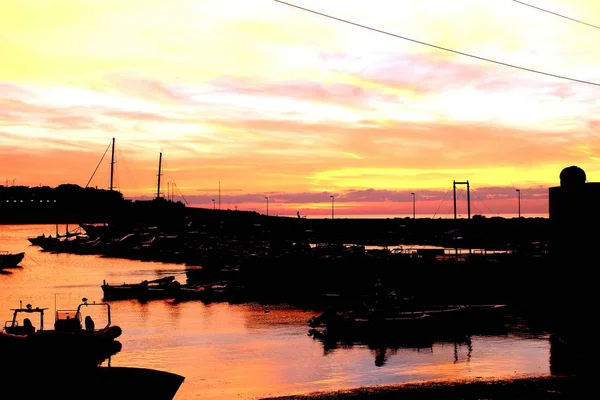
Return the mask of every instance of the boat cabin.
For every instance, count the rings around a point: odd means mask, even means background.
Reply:
[[[77,332],[83,329],[90,330],[95,330],[95,324],[89,315],[85,317],[85,327],[82,318],[81,308],[91,306],[100,306],[105,308],[107,313],[107,327],[111,325],[110,305],[106,303],[88,303],[86,297],[76,310],[56,310],[55,315],[54,331],[59,332]],[[13,316],[12,321],[5,321],[4,331],[11,334],[26,335],[32,333],[44,331],[44,312],[47,308],[32,307],[30,303],[23,308],[11,309]],[[39,323],[37,327],[32,323],[31,319],[36,313],[38,317],[33,319]]]
[[[81,313],[77,310],[57,310],[55,314],[55,320],[54,327],[55,331],[60,332],[73,332],[80,331],[82,328]]]
[[[25,308],[21,307],[17,309],[11,309],[13,312],[13,317],[11,321],[5,321],[4,331],[11,334],[20,334],[24,335],[36,332],[36,327],[33,324],[30,317],[36,314],[38,315],[37,321],[39,321],[39,326],[37,330],[43,330],[44,312],[47,308],[32,307],[31,304],[27,304]]]

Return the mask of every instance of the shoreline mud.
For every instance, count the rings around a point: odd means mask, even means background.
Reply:
[[[259,400],[324,400],[357,399],[384,400],[397,399],[450,399],[473,400],[479,399],[494,400],[517,399],[521,400],[564,399],[578,398],[582,393],[583,387],[582,382],[575,377],[567,375],[544,375],[540,376],[521,376],[514,378],[495,378],[455,380],[451,381],[441,380],[361,387],[344,390],[323,391],[301,394],[263,398]]]

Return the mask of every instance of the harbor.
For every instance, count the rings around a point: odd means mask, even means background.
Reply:
[[[186,377],[174,399],[182,400],[200,397],[217,400],[234,397],[255,398],[373,385],[441,379],[457,379],[483,377],[550,376],[558,366],[550,363],[551,348],[548,331],[535,325],[528,326],[527,321],[518,315],[510,316],[507,321],[509,330],[491,334],[479,333],[460,338],[434,338],[428,343],[369,343],[361,340],[341,343],[333,347],[309,334],[308,321],[319,313],[314,310],[282,303],[210,301],[197,300],[177,302],[172,299],[149,300],[128,299],[110,302],[113,318],[124,331],[119,338],[123,348],[103,365],[162,369]],[[0,275],[3,294],[0,305],[9,320],[8,310],[23,301],[52,307],[55,301],[60,305],[78,303],[83,295],[91,300],[101,300],[103,295],[101,285],[104,280],[115,283],[138,282],[172,276],[186,282],[186,266],[181,264],[43,251],[27,242],[28,237],[54,233],[55,225],[2,225],[0,236],[7,251],[26,247],[26,255],[21,268],[11,269],[9,274]]]

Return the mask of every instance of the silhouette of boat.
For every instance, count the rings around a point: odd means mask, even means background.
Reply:
[[[433,306],[410,310],[391,307],[358,311],[338,312],[331,308],[319,315],[311,318],[307,324],[312,328],[324,328],[330,332],[346,332],[367,333],[395,331],[400,332],[431,332],[435,331],[454,332],[468,331],[476,327],[493,326],[502,324],[506,309],[506,305],[502,304],[484,305]]]
[[[81,229],[76,230],[70,232],[68,228],[68,224],[66,224],[65,233],[63,234],[59,234],[58,229],[58,223],[56,226],[56,234],[53,238],[52,235],[47,236],[44,234],[34,237],[29,237],[28,240],[31,244],[31,245],[42,246],[50,241],[54,241],[67,238],[76,237],[82,234]]]
[[[508,306],[505,304],[476,304],[472,305],[461,305],[461,313],[464,317],[472,319],[482,319],[491,320],[496,318],[500,318],[504,317]]]
[[[185,379],[182,375],[156,369],[119,366],[100,366],[85,368],[70,366],[40,366],[31,363],[20,368],[9,368],[2,376],[12,387],[20,389],[20,397],[25,399],[40,398],[76,399],[115,400],[150,399],[155,400],[172,400]]]
[[[0,271],[4,268],[9,268],[16,267],[23,259],[25,254],[24,252],[14,253],[4,252],[0,252]]]
[[[174,296],[174,293],[180,286],[179,282],[175,281],[175,276],[166,276],[153,280],[144,280],[139,283],[126,283],[119,285],[110,285],[105,280],[101,286],[103,292],[104,300],[144,299],[157,298],[168,296]]]
[[[71,358],[75,361],[85,361],[96,360],[100,356],[114,352],[115,348],[115,339],[121,335],[122,329],[118,326],[111,324],[110,311],[110,305],[106,303],[90,303],[84,298],[76,310],[56,310],[55,315],[54,329],[44,329],[44,312],[47,308],[34,308],[28,303],[25,308],[12,309],[13,317],[11,321],[7,321],[3,329],[0,333],[0,353],[16,352],[38,359],[55,356],[65,359]],[[85,327],[82,321],[82,309],[88,307],[102,307],[106,310],[107,320],[107,325],[98,329],[89,315],[85,319]],[[29,317],[37,314],[39,327],[35,327]]]
[[[162,400],[172,400],[185,378],[175,373],[147,368],[121,367],[100,366],[102,363],[121,350],[121,343],[114,339],[121,335],[121,328],[111,324],[110,305],[106,303],[90,303],[84,298],[76,310],[56,310],[55,329],[46,331],[43,326],[44,308],[33,308],[30,304],[13,310],[13,319],[6,322],[0,334],[0,357],[10,361],[3,372],[3,379],[16,387],[21,387],[23,398],[52,397],[64,399],[98,399],[127,400],[140,398]],[[107,325],[96,330],[92,319],[87,317],[82,325],[82,309],[90,306],[104,307],[106,311]],[[27,317],[35,314],[39,316],[39,329],[35,328]]]
[[[427,323],[431,318],[429,314],[422,312],[400,312],[393,310],[384,310],[370,311],[362,313],[350,312],[338,312],[330,309],[317,316],[311,318],[308,323],[310,327],[315,328],[323,327],[329,332],[344,332],[371,333],[384,330],[388,331],[392,330],[397,331],[418,331],[430,327]]]
[[[185,378],[181,375],[165,371],[147,368],[125,367],[98,367],[91,372],[88,377],[86,386],[98,391],[94,397],[98,399],[143,399],[170,400],[174,398]]]

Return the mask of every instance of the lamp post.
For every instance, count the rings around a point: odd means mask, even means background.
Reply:
[[[521,193],[520,189],[516,189],[516,191],[518,195],[518,218],[522,217],[521,216]]]
[[[212,199],[213,205],[213,210],[215,210],[216,209],[215,200],[216,199]]]
[[[331,209],[331,213],[332,217],[330,218],[334,219],[334,197],[332,194],[330,197],[332,202]]]
[[[266,200],[266,216],[269,216],[269,197],[267,196],[263,198],[267,199]]]
[[[411,193],[412,197],[413,209],[413,219],[415,219],[416,215],[416,208],[415,197],[415,193],[413,193],[415,192]]]

